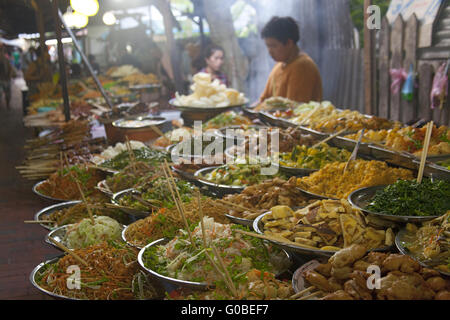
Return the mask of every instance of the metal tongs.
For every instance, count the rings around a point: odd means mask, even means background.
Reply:
[[[364,136],[365,130],[365,128],[363,128],[360,135],[357,143],[349,159],[346,164],[345,169],[344,167],[344,171],[345,173],[348,168],[348,164],[349,166],[350,162],[356,160],[357,156],[362,140]]]

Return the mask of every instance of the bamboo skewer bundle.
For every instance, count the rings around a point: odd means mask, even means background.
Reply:
[[[89,268],[90,267],[88,263],[76,254],[76,253],[69,249],[61,243],[55,240],[51,237],[49,237],[49,240],[58,247],[65,252],[70,255],[74,257],[75,259]]]
[[[434,124],[432,120],[427,126],[427,129],[425,137],[423,150],[422,152],[417,181],[420,184],[422,182],[427,156],[428,154],[431,137]]]
[[[196,244],[193,240],[192,234],[184,212],[184,208],[182,206],[182,202],[177,189],[176,184],[173,178],[173,176],[169,176],[170,172],[170,169],[166,161],[162,167],[163,171],[166,177],[171,194],[178,211],[184,223],[189,236],[190,241],[194,248],[196,248]],[[179,200],[176,196],[174,191],[172,187],[172,182],[174,187],[179,198]]]
[[[66,154],[64,154],[65,160],[66,160],[66,164],[68,168],[69,173],[76,183],[76,184],[87,210],[92,223],[93,224],[95,224],[95,221],[90,206],[87,201],[85,197],[84,193],[78,180],[77,177],[75,177],[70,169],[70,165]]]

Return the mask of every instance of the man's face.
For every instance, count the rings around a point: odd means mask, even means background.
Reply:
[[[268,49],[269,53],[273,59],[277,62],[286,62],[289,58],[292,52],[293,42],[290,38],[286,44],[284,44],[280,41],[274,38],[264,38],[265,42]]]

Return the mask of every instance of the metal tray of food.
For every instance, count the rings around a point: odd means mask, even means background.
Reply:
[[[195,282],[177,279],[162,275],[153,270],[148,268],[144,265],[143,256],[146,250],[153,247],[166,244],[171,241],[167,238],[163,238],[153,242],[141,249],[138,255],[138,262],[141,267],[146,271],[159,280],[165,284],[174,285],[178,287],[181,287],[196,290],[207,290],[215,287],[207,283]],[[278,276],[284,273],[292,266],[293,262],[292,256],[286,250],[282,250],[286,256],[286,258],[289,263],[285,270],[281,270],[276,276]]]
[[[111,191],[106,181],[106,180],[107,179],[103,180],[98,183],[96,188],[103,193],[109,197],[112,197],[114,194],[115,193]]]
[[[80,199],[62,199],[54,198],[50,196],[44,194],[39,191],[38,190],[39,187],[47,181],[48,180],[44,180],[37,183],[33,186],[32,191],[37,195],[43,199],[48,200],[55,202],[63,202],[79,200]]]
[[[304,247],[297,246],[277,241],[270,241],[286,251],[293,253],[311,256],[327,257],[328,258],[337,252],[335,251],[329,251],[317,249],[311,249]],[[253,229],[259,234],[264,235],[262,221],[263,217],[269,214],[271,212],[266,212],[255,219],[253,223]]]
[[[74,250],[74,248],[70,248],[65,242],[64,240],[68,229],[74,225],[66,225],[59,227],[52,230],[46,235],[45,240],[46,243],[51,245],[55,247],[56,249],[61,250],[63,250],[60,248],[51,241],[50,242],[50,238],[66,247],[71,250]],[[125,229],[126,227],[122,225],[122,229]]]
[[[428,216],[424,217],[420,216],[397,216],[391,215],[384,213],[379,213],[368,210],[366,208],[371,202],[377,191],[380,191],[387,187],[385,184],[381,186],[375,186],[363,188],[357,190],[353,192],[349,195],[348,200],[352,206],[358,209],[367,214],[379,217],[379,218],[399,223],[408,223],[423,222],[433,220],[439,216]]]
[[[253,220],[237,217],[234,216],[230,214],[225,214],[225,218],[226,217],[233,223],[239,225],[241,225],[249,227],[252,229],[253,227]]]
[[[329,144],[335,147],[339,148],[346,149],[351,152],[354,150],[357,144],[357,141],[341,136],[337,136],[335,137],[329,141]],[[363,155],[370,157],[372,152],[370,148],[370,144],[368,143],[361,142],[359,147],[358,154]]]
[[[113,195],[111,199],[111,203],[116,205],[120,207],[117,208],[128,214],[134,217],[139,218],[144,218],[150,215],[151,214],[150,210],[147,212],[131,208],[126,208],[120,205],[120,204],[119,200],[126,195],[130,194],[131,193],[139,194],[139,192],[135,189],[128,189],[119,192]]]
[[[409,241],[407,238],[407,233],[408,233],[406,229],[401,229],[397,234],[395,240],[395,244],[400,253],[401,253],[410,257],[419,263],[422,267],[434,269],[435,270],[446,276],[450,277],[450,273],[435,268],[431,265],[425,261],[423,261],[417,257],[409,250],[404,246],[404,243]]]
[[[63,210],[61,209],[69,208],[78,204],[82,202],[78,199],[77,201],[73,201],[61,203],[56,204],[45,208],[41,210],[34,215],[34,220],[37,221],[48,220],[47,216],[51,214],[56,211]],[[44,228],[48,230],[51,230],[55,229],[55,228],[47,224],[41,223],[40,225]]]
[[[205,174],[215,170],[215,169],[220,168],[216,166],[214,167],[210,167],[201,169],[197,171],[194,175],[197,179],[197,180],[201,185],[206,187],[216,194],[221,194],[221,195],[238,193],[242,192],[245,188],[246,187],[236,186],[232,186],[217,184],[206,180],[201,177]]]
[[[427,162],[424,168],[424,175],[428,177],[433,178],[450,181],[450,171],[446,167],[440,166],[438,164]],[[420,161],[418,160],[414,160],[413,163],[417,166],[417,170],[419,169],[420,165]]]
[[[246,131],[250,130],[255,131],[257,136],[260,130],[267,130],[268,133],[270,129],[271,128],[267,126],[249,125],[237,125],[235,126],[230,126],[221,128],[215,131],[215,135],[225,141],[229,140],[234,142],[234,144],[239,144],[239,142],[242,142],[246,140],[244,139],[248,139],[249,135],[242,134],[239,139],[237,135],[227,135],[227,130],[235,130],[233,131],[239,130]]]
[[[129,227],[130,227],[130,225],[125,227],[124,227],[123,231],[122,229],[121,237],[124,242],[127,243],[128,246],[136,248],[140,250],[143,248],[143,247],[136,245],[132,243],[126,239],[126,232],[128,228]]]
[[[290,176],[297,176],[301,177],[308,176],[313,173],[319,171],[318,169],[314,169],[300,168],[290,167],[282,165],[279,165],[280,170]],[[302,192],[306,192],[304,191],[302,190]]]
[[[34,268],[29,277],[29,279],[31,283],[35,288],[41,292],[46,294],[54,298],[64,300],[79,300],[81,299],[72,298],[54,293],[47,290],[41,287],[37,282],[36,278],[39,274],[39,273],[43,271],[44,267],[57,263],[60,259],[64,257],[64,254],[59,256],[41,263],[37,266]]]
[[[143,260],[143,255],[145,251],[153,247],[166,244],[171,241],[167,238],[163,238],[155,241],[149,244],[140,250],[138,257],[138,262],[141,267],[147,272],[162,282],[168,284],[182,287],[197,290],[206,290],[211,287],[208,283],[193,282],[189,281],[181,280],[165,276],[160,274],[153,270],[146,267]]]
[[[169,104],[174,107],[183,112],[200,112],[204,113],[219,112],[224,112],[231,109],[237,108],[241,108],[245,106],[250,102],[247,98],[243,103],[236,105],[231,106],[215,107],[208,107],[208,108],[189,106],[180,106],[176,104],[175,105],[176,98],[169,100]]]
[[[284,128],[295,127],[295,125],[291,122],[290,122],[286,119],[276,117],[270,113],[265,111],[261,111],[260,113],[259,111],[259,118],[262,122],[275,127]]]
[[[370,155],[376,160],[386,161],[387,162],[399,166],[410,169],[415,170],[417,166],[413,162],[416,158],[412,155],[404,152],[400,152],[383,148],[382,147],[371,144],[369,147],[371,153]]]
[[[299,187],[296,188],[306,196],[311,199],[326,200],[339,200],[339,199],[322,195],[316,194],[303,189]]]

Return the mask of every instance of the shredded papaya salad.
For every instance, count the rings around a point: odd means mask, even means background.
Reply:
[[[67,255],[61,258],[55,263],[45,265],[35,276],[36,283],[42,288],[57,295],[73,299],[88,300],[124,300],[147,299],[156,299],[161,298],[163,291],[158,285],[151,281],[149,277],[141,271],[137,259],[137,250],[115,242],[102,242],[104,243],[73,251],[82,259],[88,263],[89,267],[82,264],[70,255]],[[76,286],[76,281],[72,280],[75,274],[69,271],[69,266],[78,266],[80,269],[80,290]],[[69,281],[74,286],[68,286]]]
[[[211,248],[211,243],[217,248],[224,262],[233,281],[246,281],[246,274],[253,269],[257,269],[263,272],[278,273],[285,270],[290,262],[285,253],[275,247],[267,245],[261,240],[234,232],[235,229],[247,229],[241,226],[216,223],[213,218],[205,217],[203,222],[205,230],[207,248]],[[210,250],[204,248],[201,227],[199,223],[192,232],[193,240],[196,244],[196,248],[190,243],[188,233],[184,230],[180,230],[178,236],[165,245],[151,247],[146,249],[143,254],[144,266],[162,275],[181,280],[206,283],[212,286],[224,284],[223,279],[210,262],[205,254],[209,254],[211,258],[216,259]]]

